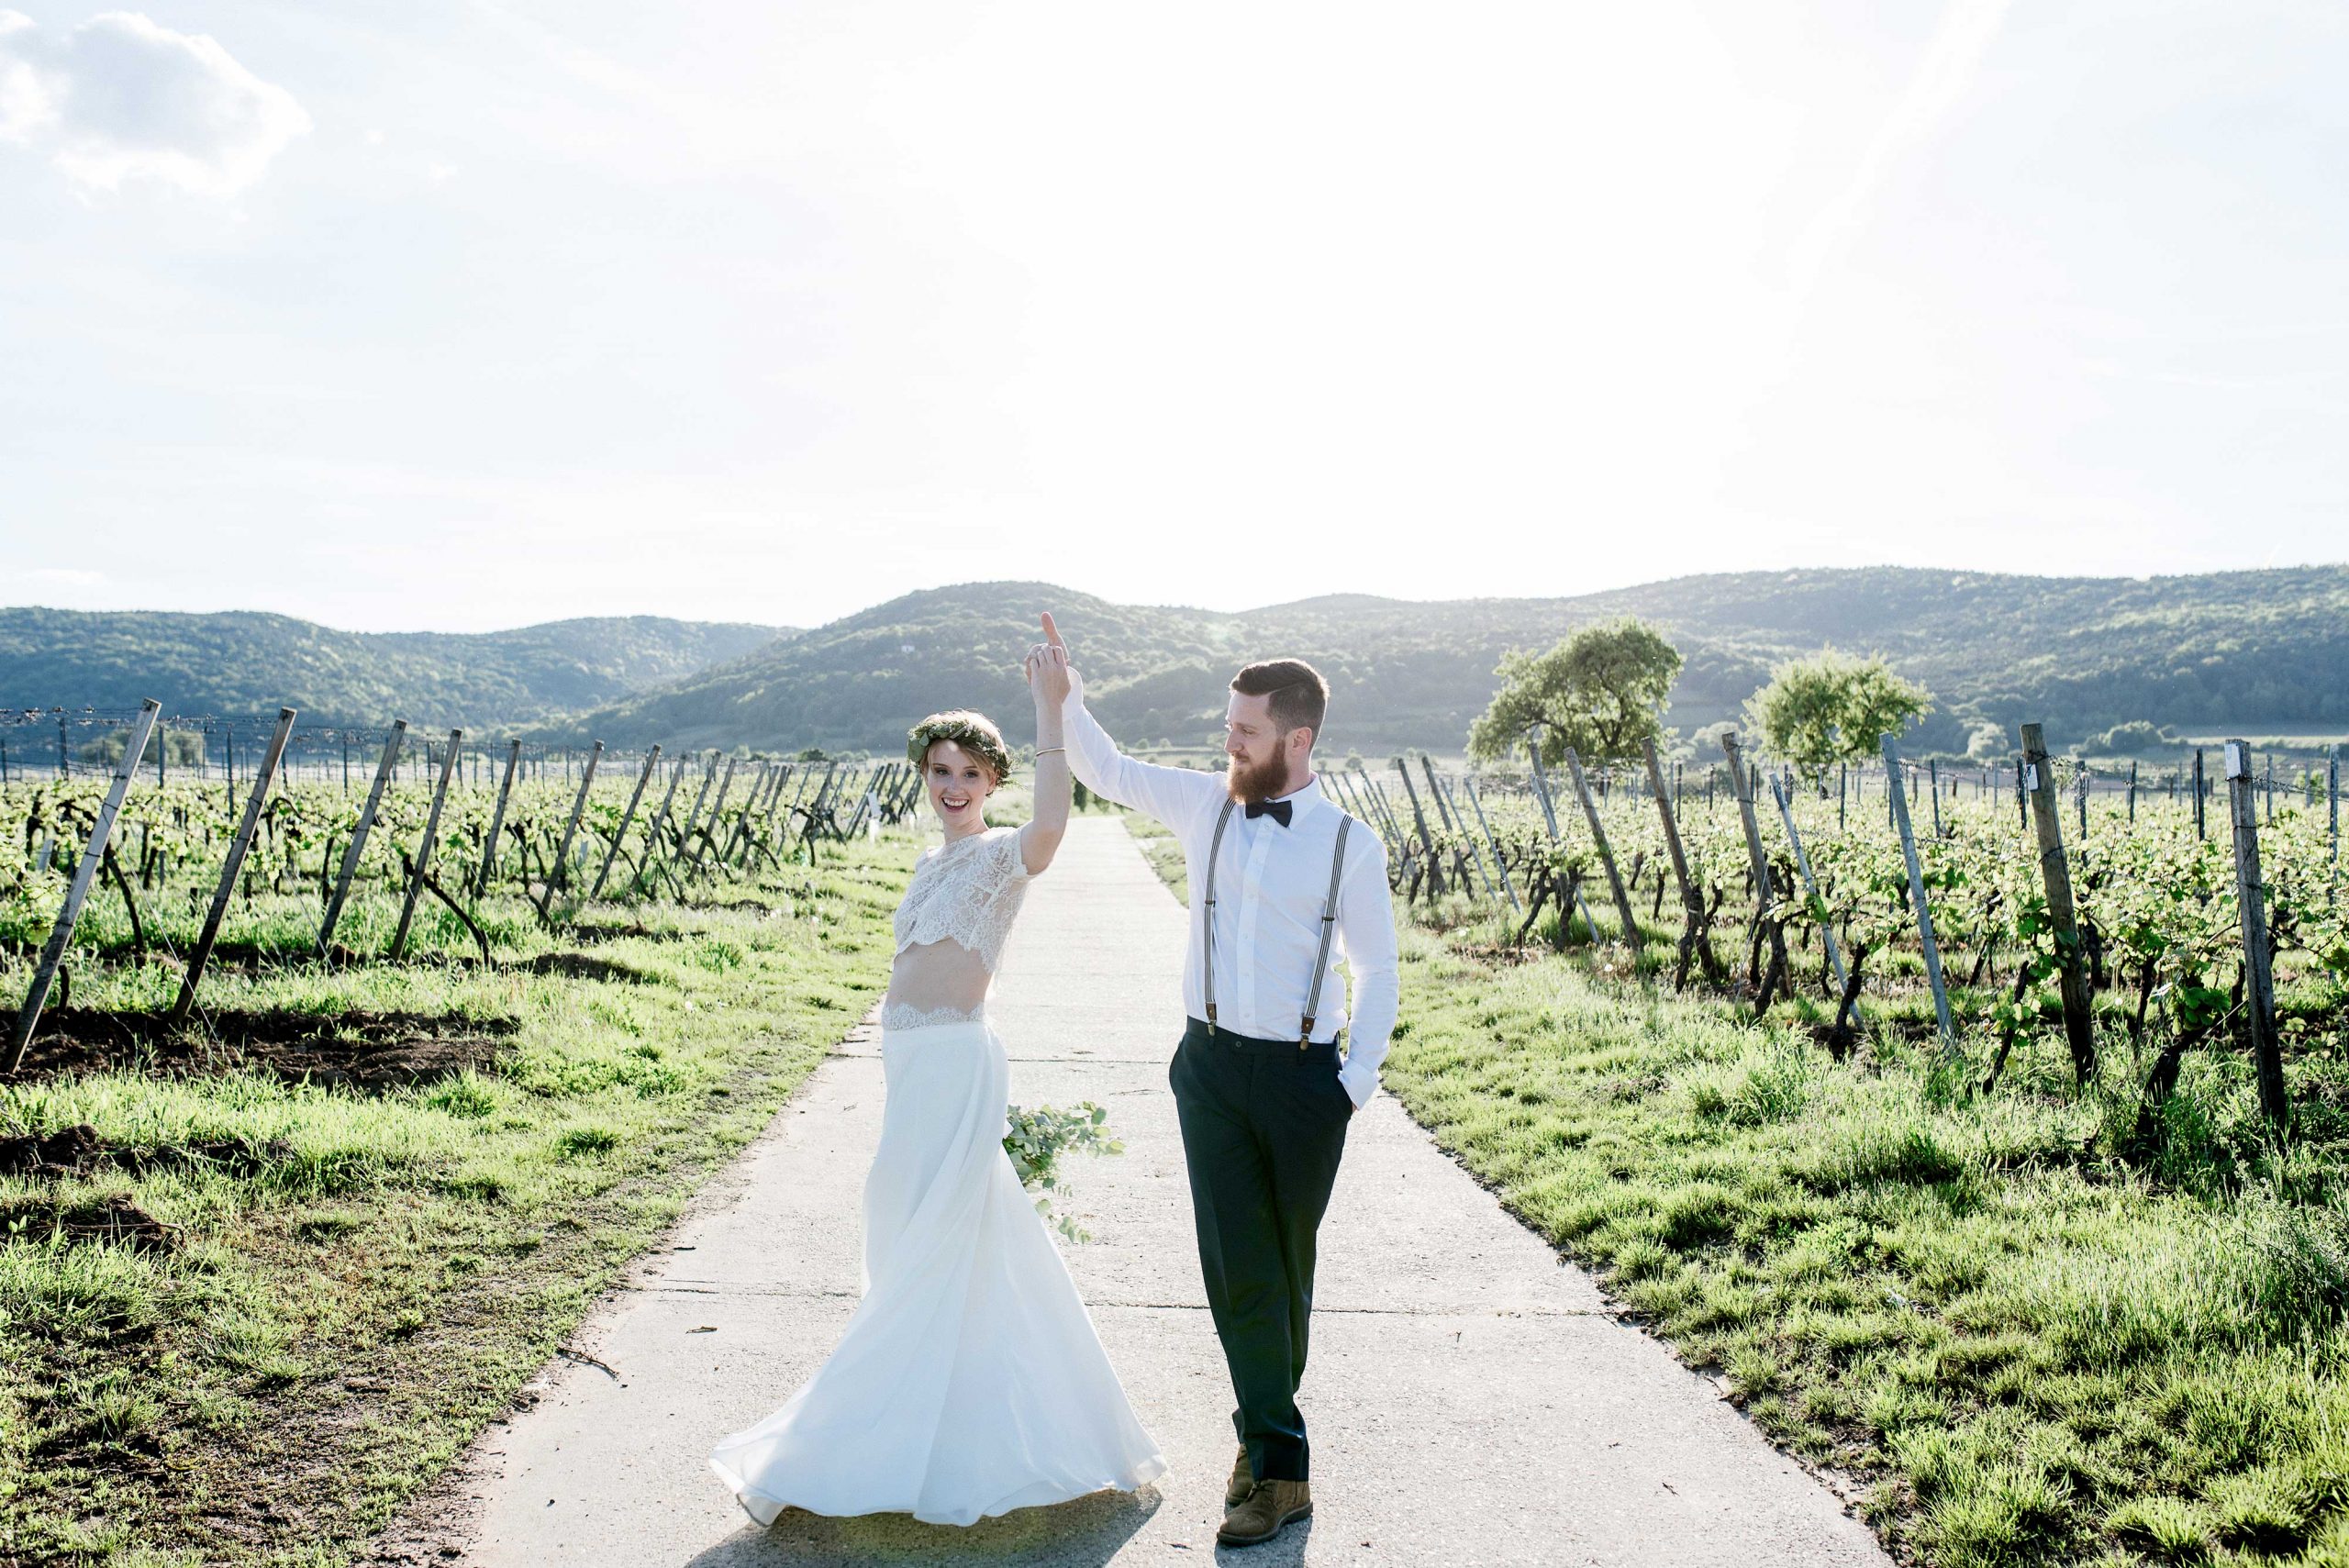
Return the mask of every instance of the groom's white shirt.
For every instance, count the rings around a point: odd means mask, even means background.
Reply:
[[[1225,832],[1217,880],[1216,980],[1219,1026],[1252,1039],[1295,1040],[1311,983],[1336,835],[1343,810],[1323,795],[1316,781],[1285,797],[1293,808],[1289,825],[1234,810]],[[1358,1107],[1374,1095],[1398,1009],[1397,949],[1384,845],[1377,833],[1360,822],[1348,837],[1335,935],[1313,1032],[1322,1041],[1352,1024],[1341,1081]],[[1189,886],[1188,939],[1182,989],[1187,1016],[1204,1020],[1202,911],[1208,857],[1226,791],[1224,774],[1145,763],[1123,754],[1085,707],[1081,684],[1073,679],[1063,719],[1072,771],[1091,791],[1156,817],[1174,833],[1186,855]],[[1351,1005],[1336,967],[1342,957],[1353,973]]]

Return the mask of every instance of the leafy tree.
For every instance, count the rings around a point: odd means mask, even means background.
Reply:
[[[2115,725],[2088,741],[2088,749],[2095,751],[2122,755],[2140,755],[2162,750],[2175,741],[2175,733],[2146,720],[2132,720]]]
[[[158,728],[150,731],[142,758],[142,765],[153,764],[159,741],[163,745],[166,765],[173,767],[199,766],[205,760],[204,735],[197,731]],[[128,742],[127,729],[112,729],[76,748],[76,755],[83,762],[110,766],[118,765]]]
[[[1769,683],[1746,704],[1747,718],[1769,753],[1815,773],[1837,763],[1862,762],[1876,756],[1882,736],[1899,732],[1913,719],[1932,710],[1931,693],[1893,673],[1881,655],[1863,660],[1831,649],[1776,666]]]
[[[1469,732],[1469,754],[1480,762],[1508,757],[1525,740],[1530,726],[1543,725],[1541,756],[1545,764],[1561,762],[1568,746],[1589,762],[1619,761],[1640,755],[1643,742],[1662,737],[1661,716],[1683,661],[1679,652],[1653,628],[1632,617],[1583,628],[1538,656],[1515,650],[1505,654],[1497,671],[1503,684]]]

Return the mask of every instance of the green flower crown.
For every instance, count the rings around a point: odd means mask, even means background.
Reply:
[[[998,728],[983,715],[970,710],[952,710],[929,717],[908,730],[907,756],[918,766],[924,764],[930,746],[940,740],[952,740],[994,770],[998,784],[1009,780],[1013,762]]]

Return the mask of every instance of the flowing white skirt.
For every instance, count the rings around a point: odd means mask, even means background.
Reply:
[[[1000,1144],[1008,1128],[1008,1068],[1002,1041],[984,1019],[883,1032],[886,1097],[881,1142],[863,1191],[864,1295],[833,1353],[790,1401],[758,1424],[717,1444],[710,1463],[755,1520],[768,1525],[788,1506],[830,1516],[907,1512],[926,1522],[964,1525],[1017,1508],[1064,1501],[1102,1488],[1134,1489],[1164,1473],[1164,1461],[1134,1416],[1062,1259]]]

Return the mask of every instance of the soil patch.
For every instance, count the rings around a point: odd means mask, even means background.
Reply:
[[[139,1250],[167,1251],[177,1243],[177,1232],[147,1214],[125,1194],[112,1194],[102,1197],[64,1202],[44,1198],[0,1202],[0,1236],[11,1236],[19,1240],[42,1241],[58,1235],[70,1241],[115,1243]]]
[[[283,1139],[259,1141],[233,1139],[141,1147],[108,1144],[92,1125],[77,1124],[46,1134],[0,1137],[0,1175],[58,1177],[83,1174],[105,1163],[135,1174],[172,1167],[206,1166],[245,1175],[294,1158],[294,1146]]]
[[[245,1067],[293,1082],[305,1080],[371,1093],[439,1080],[468,1070],[489,1071],[519,1021],[509,1018],[467,1018],[412,1013],[345,1013],[328,1016],[286,1011],[200,1011],[188,1026],[174,1031],[163,1013],[67,1007],[46,1013],[20,1071],[0,1073],[0,1084],[102,1071],[132,1070],[166,1075],[211,1076]]]

